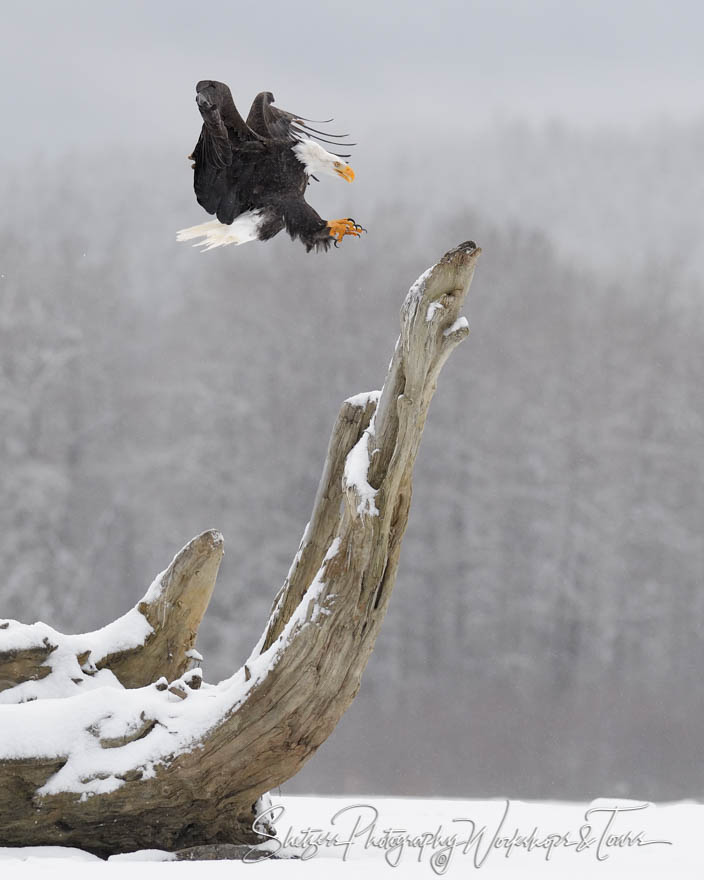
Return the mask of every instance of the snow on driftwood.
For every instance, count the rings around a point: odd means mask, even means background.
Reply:
[[[31,705],[0,705],[0,761],[20,761],[34,758],[61,759],[63,766],[36,792],[39,796],[73,791],[84,797],[113,791],[137,776],[143,780],[154,776],[166,753],[172,759],[200,747],[204,735],[238,708],[281,659],[288,644],[302,627],[331,612],[326,606],[334,597],[324,595],[326,565],[339,551],[339,539],[334,540],[316,576],[280,636],[264,653],[253,654],[235,674],[217,685],[204,684],[199,667],[170,682],[164,677],[145,687],[127,690],[108,669],[86,678],[92,684],[89,692],[76,694],[69,689],[61,690],[76,668],[75,647],[100,646],[100,659],[116,649],[127,650],[142,645],[152,630],[141,613],[134,609],[111,625],[85,636],[63,636],[41,623],[24,627],[14,621],[9,629],[8,651],[21,650],[36,646],[38,636],[50,632],[62,647],[48,656],[57,657],[47,678],[18,685],[5,694],[25,695],[30,684],[35,686],[42,696],[62,696],[66,699],[37,700],[30,696]],[[161,591],[160,574],[143,600],[158,598]]]

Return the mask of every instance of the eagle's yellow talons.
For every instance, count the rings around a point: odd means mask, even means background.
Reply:
[[[336,239],[336,243],[340,243],[345,235],[350,235],[358,237],[366,230],[350,218],[343,218],[341,219],[327,221],[330,236]]]

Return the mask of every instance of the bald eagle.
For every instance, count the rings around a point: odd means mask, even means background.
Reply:
[[[256,239],[266,241],[285,228],[293,240],[298,238],[308,250],[328,250],[331,243],[338,245],[345,235],[358,236],[365,230],[352,219],[323,220],[304,198],[310,176],[329,175],[350,182],[355,178],[352,168],[344,161],[349,156],[327,152],[318,141],[349,147],[338,140],[346,135],[333,135],[307,126],[308,120],[273,106],[274,98],[270,92],[262,92],[254,99],[246,121],[239,114],[227,84],[205,79],[196,85],[196,101],[204,123],[197,144],[189,159],[193,160],[195,194],[199,204],[217,219],[177,232],[178,241],[199,239],[205,250],[229,244],[239,244]]]

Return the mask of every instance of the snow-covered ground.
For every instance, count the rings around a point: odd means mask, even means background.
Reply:
[[[79,850],[55,847],[19,849],[0,848],[0,877],[96,880],[129,876],[130,880],[173,878],[219,878],[248,876],[260,879],[375,877],[431,878],[437,876],[495,878],[676,878],[682,880],[704,877],[704,853],[701,843],[704,806],[688,803],[657,805],[607,798],[587,804],[362,797],[281,797],[274,800],[279,839],[296,858],[249,864],[238,862],[165,862],[161,853],[145,852],[113,857],[107,863]]]

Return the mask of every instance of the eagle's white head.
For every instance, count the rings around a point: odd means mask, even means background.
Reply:
[[[310,139],[303,139],[293,146],[293,150],[299,161],[304,165],[307,175],[319,175],[323,174],[340,177],[349,182],[354,180],[354,170],[337,156],[328,152],[318,143]]]

